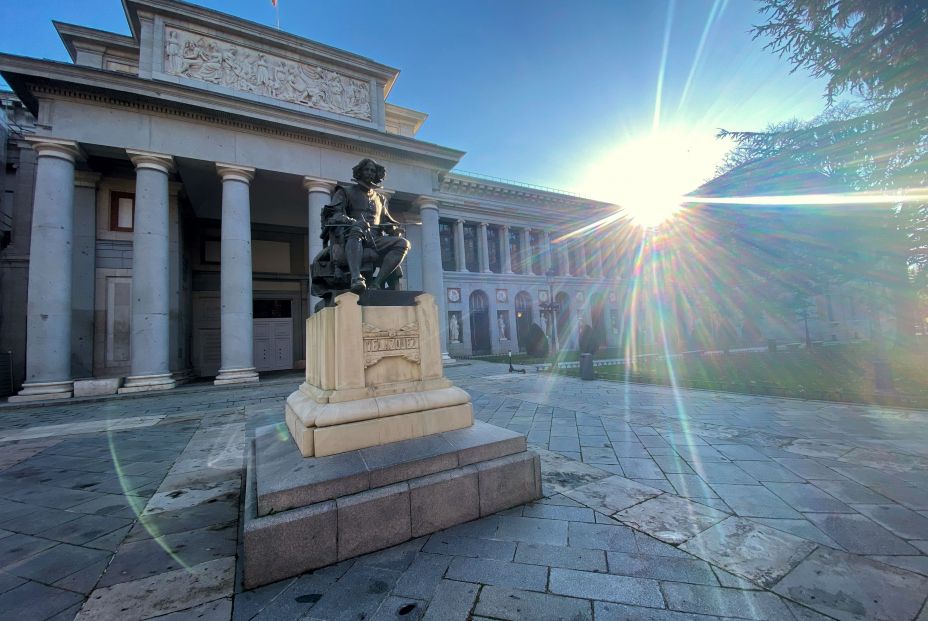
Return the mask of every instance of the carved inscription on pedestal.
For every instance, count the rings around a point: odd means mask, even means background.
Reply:
[[[386,357],[402,357],[408,361],[418,363],[420,359],[419,350],[419,331],[417,323],[410,323],[398,329],[382,329],[364,322],[362,331],[363,348],[365,359],[365,368],[370,367]]]
[[[369,86],[367,82],[349,77],[317,65],[296,62],[206,36],[172,27],[165,27],[164,69],[165,73],[199,80],[245,92],[261,95],[284,101],[369,121],[372,117]]]

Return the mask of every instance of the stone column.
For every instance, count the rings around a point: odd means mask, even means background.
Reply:
[[[578,276],[586,277],[589,273],[585,248],[585,244],[582,240],[578,240],[575,249],[579,270]]]
[[[531,242],[530,230],[527,228],[522,228],[521,232],[522,250],[520,259],[522,264],[522,274],[528,275],[533,274],[532,260],[533,252]]]
[[[173,166],[172,156],[136,151],[126,151],[136,168],[136,197],[133,239],[131,324],[130,343],[131,370],[120,393],[170,389],[176,385],[170,370],[170,279],[169,256],[169,197],[168,178]]]
[[[221,304],[220,326],[221,330],[221,367],[213,384],[231,384],[257,382],[259,377],[254,368],[253,335],[252,257],[250,202],[250,183],[254,175],[254,168],[217,164],[217,171],[222,180],[221,253],[221,267],[220,282]]]
[[[308,193],[308,245],[307,249],[308,257],[307,266],[311,266],[314,258],[323,248],[321,236],[322,231],[321,216],[323,207],[327,204],[336,185],[335,181],[306,176],[303,180],[303,185]],[[316,303],[321,302],[321,298],[310,296],[308,314],[313,314]]]
[[[500,230],[502,247],[502,272],[506,274],[512,274],[511,251],[509,235],[509,225],[503,225]]]
[[[542,263],[543,273],[546,275],[551,274],[552,268],[553,270],[551,239],[550,232],[546,229],[543,233],[542,244],[543,245],[542,252]]]
[[[461,272],[468,272],[466,264],[464,237],[464,219],[459,219],[455,221],[455,233],[454,242],[456,266],[456,271]]]
[[[488,230],[488,224],[482,221],[479,225],[478,250],[479,254],[479,272],[488,273],[490,272],[489,262]]]
[[[413,203],[420,208],[422,248],[422,270],[423,290],[434,297],[438,309],[442,358],[444,362],[453,362],[447,352],[448,333],[447,328],[446,295],[444,286],[439,229],[439,215],[437,202],[433,198],[426,196],[421,196]]]
[[[28,139],[37,156],[31,235],[31,250],[28,277],[26,338],[26,376],[21,392],[9,398],[10,402],[65,398],[72,396],[73,385],[71,369],[72,305],[72,255],[74,212],[75,161],[80,152],[76,142],[36,137]]]
[[[75,174],[72,285],[71,373],[74,379],[89,378],[93,376],[93,358],[95,269],[96,215],[97,184],[100,178],[98,173],[80,171]]]

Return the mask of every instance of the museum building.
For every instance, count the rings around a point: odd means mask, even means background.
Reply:
[[[131,37],[55,22],[72,64],[0,53],[0,73],[14,91],[1,93],[0,135],[4,167],[0,265],[0,352],[8,352],[11,400],[65,398],[78,393],[89,378],[122,378],[120,392],[169,389],[193,377],[215,377],[215,383],[255,382],[261,372],[302,367],[306,357],[305,322],[317,300],[308,293],[308,265],[321,249],[321,212],[336,184],[349,183],[353,165],[370,156],[387,168],[385,187],[393,216],[401,221],[412,246],[399,287],[432,293],[438,301],[446,355],[456,357],[524,350],[530,325],[537,324],[562,346],[575,347],[579,325],[589,324],[616,345],[622,319],[614,251],[590,238],[561,236],[615,212],[615,207],[559,191],[453,172],[464,152],[415,139],[426,114],[385,102],[399,71],[371,60],[222,13],[174,0],[123,0]]]

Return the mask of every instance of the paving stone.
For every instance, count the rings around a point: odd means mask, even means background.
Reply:
[[[769,489],[795,509],[802,512],[850,513],[854,510],[849,506],[824,492],[813,485],[805,483],[779,483],[770,482],[763,484]]]
[[[682,613],[674,611],[625,605],[608,602],[593,601],[595,619],[599,621],[718,621],[719,617],[702,615],[695,615],[688,613]]]
[[[928,556],[886,556],[874,555],[867,558],[924,575],[928,575]]]
[[[390,596],[382,601],[380,606],[370,619],[373,621],[415,621],[421,618],[424,614],[427,606],[427,602],[410,598],[406,598],[394,596]]]
[[[752,477],[761,482],[805,482],[805,479],[801,477],[791,470],[773,461],[745,461],[740,460],[732,462]]]
[[[599,468],[563,456],[552,451],[536,450],[542,462],[542,487],[544,495],[549,495],[578,487],[588,483],[608,477],[608,473]]]
[[[548,568],[540,566],[477,558],[455,558],[451,563],[446,574],[447,578],[460,581],[496,585],[528,590],[545,591],[547,583]]]
[[[822,514],[810,513],[804,516],[822,531],[849,552],[860,554],[898,554],[907,555],[918,554],[917,550],[906,542],[862,515],[854,514]]]
[[[749,590],[757,590],[762,588],[747,580],[730,573],[720,568],[712,566],[712,568],[721,586],[729,588],[733,588]]]
[[[782,600],[772,593],[761,591],[747,591],[735,589],[670,582],[662,585],[668,608],[688,613],[778,621],[790,619],[791,615]]]
[[[718,494],[738,515],[748,517],[793,518],[802,518],[802,515],[769,490],[761,485],[743,485],[713,484],[713,488]]]
[[[51,584],[92,564],[109,558],[110,554],[104,551],[85,548],[68,544],[60,544],[38,553],[22,561],[6,566],[4,570],[15,575],[47,584]]]
[[[892,485],[882,485],[873,487],[876,491],[896,502],[914,510],[928,510],[928,488],[918,486],[909,484],[900,483]]]
[[[846,478],[834,470],[823,465],[812,459],[800,458],[773,458],[776,462],[804,479],[842,480]]]
[[[671,455],[652,455],[652,459],[664,473],[673,474],[694,474],[695,472],[688,464],[685,460],[675,454]]]
[[[104,557],[63,578],[51,584],[53,586],[88,595],[95,588],[108,565],[111,557],[108,552]]]
[[[558,568],[551,568],[549,591],[556,594],[579,598],[600,600],[660,608],[665,606],[657,581],[647,579]]]
[[[82,515],[58,509],[53,509],[26,504],[21,504],[22,512],[18,515],[5,520],[0,525],[4,530],[31,535],[36,535],[51,528],[74,521]]]
[[[684,582],[699,584],[718,585],[718,582],[710,566],[701,560],[625,553],[608,551],[609,573],[627,576]]]
[[[0,614],[5,619],[34,620],[43,620],[72,607],[80,603],[83,599],[82,595],[31,581],[28,581],[10,590],[0,594]]]
[[[179,511],[168,511],[147,515],[135,525],[127,536],[128,540],[133,541],[181,532],[200,529],[237,520],[239,512],[239,504],[237,499],[220,499],[204,504],[186,508]]]
[[[49,540],[22,534],[13,534],[0,540],[0,568],[3,568],[14,563],[19,562],[56,545],[56,542]]]
[[[475,614],[512,621],[554,619],[577,621],[592,620],[592,610],[590,602],[572,598],[493,586],[486,586],[481,591],[479,600],[474,610]]]
[[[496,534],[496,538],[504,540],[557,545],[567,545],[568,525],[578,523],[538,518],[516,517],[505,516],[500,518],[499,527]]]
[[[575,437],[563,436],[552,436],[548,444],[548,449],[552,451],[572,451],[576,452],[581,450],[579,439]]]
[[[620,457],[619,462],[626,476],[633,479],[659,479],[663,478],[663,472],[651,458],[636,458]]]
[[[539,503],[532,503],[524,507],[522,513],[523,517],[542,518],[567,521],[590,522],[594,522],[594,513],[591,509],[584,507],[562,506]]]
[[[466,621],[469,617],[481,585],[447,580],[442,580],[436,589],[433,597],[423,617],[423,621]]]
[[[230,621],[248,621],[252,619],[293,583],[295,579],[287,579],[235,594],[233,600],[233,613]]]
[[[824,614],[840,619],[913,619],[918,613],[928,592],[928,578],[916,574],[840,551],[820,547],[786,576],[774,587],[774,591]]]
[[[0,572],[0,593],[3,593],[12,589],[24,583],[26,580],[17,576],[12,575],[5,572]]]
[[[620,476],[613,476],[569,490],[562,492],[567,496],[593,509],[604,513],[611,514],[663,493],[661,490],[640,484]]]
[[[615,435],[609,435],[610,439],[613,439],[612,446],[615,455],[619,457],[630,458],[646,458],[650,457],[650,452],[643,445],[638,442],[628,442],[614,441]]]
[[[743,577],[763,586],[770,586],[786,574],[798,563],[817,547],[814,543],[742,518],[731,517],[689,540],[681,549],[739,576]]]
[[[635,540],[639,553],[657,556],[664,556],[684,558],[695,558],[690,555],[681,551],[676,547],[662,542],[642,532],[635,531]]]
[[[573,547],[555,546],[543,544],[519,543],[514,560],[519,563],[576,569],[580,570],[606,572],[607,566],[605,551]]]
[[[679,544],[726,518],[729,514],[674,496],[664,494],[615,514],[614,518],[630,526],[668,543]]]
[[[893,504],[889,499],[856,482],[848,480],[812,480],[811,483],[837,499],[849,504]]]
[[[416,556],[410,566],[398,579],[393,589],[392,593],[399,596],[428,601],[432,598],[435,589],[445,573],[451,560],[449,556],[419,552]]]
[[[769,457],[751,446],[740,444],[713,444],[713,447],[730,460],[758,461],[770,461]]]
[[[484,558],[499,560],[512,560],[515,553],[517,544],[513,541],[494,540],[451,535],[444,533],[437,533],[432,535],[422,549],[423,552],[456,556]]]
[[[114,552],[122,542],[130,531],[130,527],[126,526],[103,536],[85,543],[84,546],[99,549],[106,550]]]
[[[235,555],[236,551],[238,530],[236,524],[228,524],[217,527],[167,535],[156,540],[152,539],[124,543],[117,549],[116,554],[100,582],[101,587],[153,576],[190,565],[195,565]]]
[[[73,544],[82,545],[122,528],[132,525],[132,520],[112,516],[90,515],[77,514],[77,519],[68,522],[41,532],[42,537]]]
[[[715,491],[700,477],[694,474],[667,474],[666,478],[673,486],[677,494],[682,497],[698,499],[718,497]]]
[[[757,480],[740,468],[735,464],[728,462],[698,462],[691,465],[698,476],[711,485],[718,483],[737,484],[746,485],[757,484]]]
[[[228,597],[219,599],[183,610],[158,617],[158,621],[185,621],[189,620],[204,621],[228,621],[232,613],[232,597]]]
[[[805,519],[786,519],[764,518],[750,518],[750,520],[797,536],[827,546],[838,549],[842,549],[840,545],[824,533],[815,525]]]
[[[310,608],[307,617],[317,619],[362,619],[370,617],[388,596],[401,573],[369,566],[354,565],[344,576],[325,590],[318,602]]]
[[[626,526],[618,525],[575,523],[569,523],[568,534],[569,547],[605,550],[612,550],[624,552],[638,552],[634,531]]]
[[[278,621],[276,620],[302,618],[312,606],[319,601],[332,585],[354,566],[354,561],[345,561],[306,573],[295,579],[290,579],[274,583],[283,585],[276,594],[264,592],[260,598],[250,601],[244,606],[239,606],[238,599],[242,594],[237,595],[233,613],[233,621]],[[259,591],[268,587],[259,587]],[[251,611],[251,614],[240,614]]]
[[[141,619],[187,609],[216,599],[231,594],[234,579],[235,559],[230,557],[160,574],[139,580],[96,589],[85,603],[75,621],[128,621],[132,619]]]
[[[918,513],[897,505],[853,505],[855,509],[899,536],[906,539],[928,539],[928,518]]]

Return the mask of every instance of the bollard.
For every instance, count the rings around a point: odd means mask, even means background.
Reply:
[[[592,354],[585,353],[580,355],[580,376],[582,380],[594,380],[595,378],[593,368],[593,363]]]

